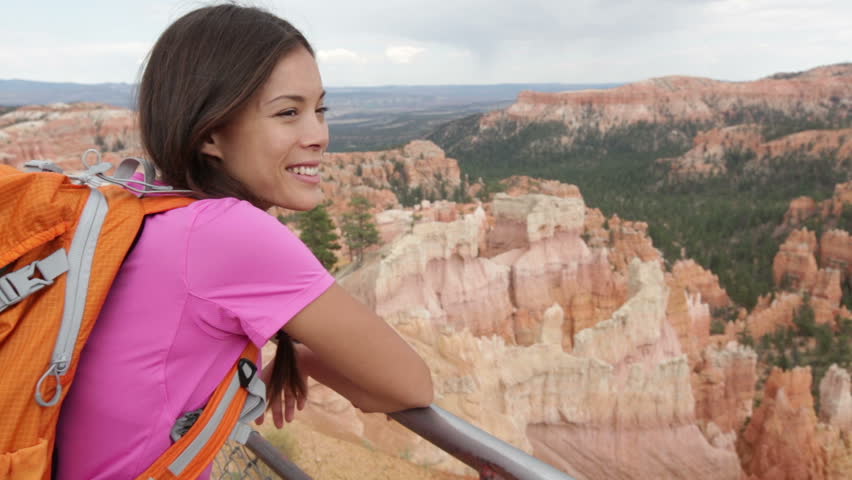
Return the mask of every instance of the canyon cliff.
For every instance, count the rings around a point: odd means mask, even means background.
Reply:
[[[852,73],[852,63],[815,68],[798,74],[778,75],[754,81],[730,82],[695,77],[673,76],[646,80],[611,89],[556,93],[522,92],[514,104],[505,110],[485,115],[479,123],[485,129],[504,118],[523,120],[563,122],[571,131],[593,125],[604,131],[618,126],[643,122],[656,123],[672,118],[709,124],[730,121],[733,117],[754,115],[758,110],[772,111],[784,116],[810,115],[820,117],[831,114],[831,109],[852,95],[852,83],[848,80]]]
[[[382,315],[426,358],[436,379],[436,403],[578,478],[732,478],[757,480],[779,478],[845,478],[852,470],[849,427],[848,371],[834,365],[822,379],[819,414],[811,394],[811,371],[807,368],[773,372],[766,380],[761,375],[764,365],[752,347],[738,343],[745,331],[756,341],[783,328],[795,328],[794,319],[806,301],[814,309],[816,321],[834,325],[845,314],[837,287],[843,275],[820,258],[821,242],[808,230],[792,234],[777,254],[777,282],[799,282],[792,288],[761,299],[751,311],[735,307],[714,274],[686,258],[668,268],[650,240],[645,223],[605,217],[598,209],[587,207],[577,187],[515,176],[503,182],[506,192],[474,207],[445,204],[438,209],[456,214],[417,219],[362,267],[339,279],[343,285]],[[342,429],[346,436],[393,453],[403,451],[420,464],[457,473],[471,473],[451,458],[398,427],[362,414],[341,398],[318,385],[305,417],[308,423],[331,434]],[[719,311],[734,311],[721,334],[710,334],[711,324]],[[850,249],[831,240],[824,252],[846,252]],[[844,232],[825,233],[845,241]]]
[[[580,196],[558,197],[520,193],[516,196],[498,194],[488,210],[480,208],[451,222],[422,222],[382,250],[378,259],[341,279],[341,283],[387,319],[428,361],[436,379],[438,404],[579,478],[739,478],[741,471],[730,432],[742,414],[729,421],[714,413],[705,415],[720,422],[711,426],[712,440],[702,431],[705,422],[698,420],[692,386],[692,369],[669,317],[670,290],[659,255],[646,252],[650,242],[641,230],[631,229],[637,241],[627,242],[614,233],[610,244],[592,249],[583,241],[586,208]],[[406,449],[419,462],[456,471],[460,467],[442,453],[391,426],[382,426],[325,392],[312,401],[306,415],[314,417],[319,429],[333,416],[347,425],[346,432],[361,435],[379,448]],[[744,357],[748,369],[748,352],[732,346],[705,353],[720,383],[736,384],[730,358]],[[709,390],[700,397],[707,404],[732,396],[731,403],[747,411],[731,386],[731,394]],[[690,323],[706,318],[704,329],[710,329],[707,308],[687,308],[685,316]],[[627,258],[621,247],[631,254],[625,266],[609,262],[609,257]],[[696,290],[708,280],[699,274],[696,284],[680,279]],[[624,232],[622,222],[608,221],[614,232]]]

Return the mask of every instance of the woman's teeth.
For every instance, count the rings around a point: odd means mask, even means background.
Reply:
[[[311,167],[299,166],[297,167],[287,168],[287,170],[300,175],[310,176],[314,176],[318,175],[319,171],[319,167]]]

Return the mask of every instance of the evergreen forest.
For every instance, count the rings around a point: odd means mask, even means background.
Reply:
[[[692,258],[719,276],[722,285],[737,304],[752,309],[759,295],[772,292],[772,261],[787,234],[777,230],[792,198],[807,195],[818,201],[831,197],[836,184],[852,179],[850,161],[839,162],[832,151],[819,158],[804,158],[796,153],[772,159],[761,169],[744,168],[755,152],[729,150],[723,160],[728,170],[727,174],[715,177],[673,181],[668,178],[668,167],[656,160],[682,155],[692,147],[692,140],[698,132],[717,126],[695,122],[639,123],[613,128],[602,134],[595,124],[570,132],[573,142],[565,147],[558,139],[569,134],[564,124],[556,122],[519,123],[505,120],[487,130],[479,130],[480,115],[473,115],[450,123],[432,133],[430,139],[459,161],[461,169],[473,179],[481,178],[492,192],[497,180],[513,175],[524,175],[555,180],[579,186],[587,206],[600,208],[607,217],[616,214],[624,219],[646,221],[655,246],[661,250],[669,263],[683,256]],[[852,111],[836,112],[829,120],[821,121],[782,117],[776,112],[750,110],[728,120],[732,123],[747,121],[763,125],[763,136],[779,136],[811,128],[848,128],[852,123]]]

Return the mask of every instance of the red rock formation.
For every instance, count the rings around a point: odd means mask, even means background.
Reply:
[[[820,421],[837,428],[842,432],[852,433],[852,395],[850,391],[850,373],[836,365],[832,365],[821,380],[819,389],[820,395],[820,408],[819,415]]]
[[[828,478],[832,480],[839,480],[852,478],[852,395],[850,395],[850,377],[849,372],[833,364],[826,373],[820,383],[820,405],[819,418],[822,423],[819,438],[827,454],[829,460],[828,469]]]
[[[805,229],[793,231],[780,248],[773,262],[773,278],[776,285],[796,289],[810,290],[815,285],[818,269],[815,255],[817,246],[817,241],[815,233]]]
[[[115,163],[125,156],[138,155],[140,151],[135,113],[128,109],[98,104],[80,103],[71,105],[63,104],[23,107],[0,116],[0,162],[18,167],[28,160],[43,159],[54,161],[68,171],[81,171],[80,155],[87,149],[94,148],[105,152],[104,160]]]
[[[610,256],[610,261],[618,271],[624,271],[629,263],[633,258],[638,258],[643,261],[662,261],[662,256],[660,251],[653,247],[652,240],[647,234],[648,225],[646,222],[621,220],[616,214],[608,220],[612,252]]]
[[[842,277],[842,281],[852,277],[852,237],[849,232],[835,229],[827,232],[823,234],[820,240],[820,265],[824,268],[828,268],[839,271]]]
[[[609,316],[626,299],[626,288],[623,275],[612,271],[607,257],[613,253],[609,250],[590,251],[579,235],[584,229],[584,207],[581,198],[571,196],[567,198],[549,197],[536,194],[516,197],[501,194],[496,197],[493,206],[494,218],[493,225],[486,238],[482,255],[511,268],[512,297],[518,309],[516,324],[524,324],[526,329],[540,322],[543,311],[554,304],[559,304],[565,313],[564,333],[565,347],[570,349],[574,334]],[[536,336],[534,331],[524,338],[532,338]]]
[[[810,392],[811,382],[810,368],[796,368],[788,372],[775,368],[767,379],[762,403],[755,411],[738,444],[742,464],[746,473],[757,479],[806,479],[827,478],[828,456],[817,437],[817,421]]]
[[[828,154],[834,155],[838,162],[852,158],[852,129],[838,129],[836,130],[811,130],[794,133],[762,144],[755,150],[759,159],[766,159],[777,158],[794,152],[799,158],[817,158]]]
[[[381,239],[380,244],[385,245],[406,233],[410,233],[416,224],[427,222],[452,222],[461,218],[463,207],[451,202],[446,201],[432,202],[425,201],[421,204],[416,206],[412,209],[393,209],[377,212],[374,217]]]
[[[692,383],[694,396],[696,400],[695,409],[696,418],[703,422],[702,429],[712,444],[717,446],[728,445],[732,447],[738,433],[746,421],[751,416],[757,378],[756,368],[757,356],[754,351],[735,342],[730,342],[723,347],[709,346],[702,352],[700,360],[693,366]]]
[[[513,176],[500,181],[506,188],[505,193],[511,196],[518,196],[533,193],[538,193],[563,198],[582,198],[579,189],[576,185],[565,184],[555,180],[547,180],[522,176]]]
[[[817,204],[814,200],[809,197],[799,197],[792,201],[785,215],[782,228],[792,229],[814,215],[819,214],[821,218],[829,227],[837,224],[837,219],[843,214],[844,208],[848,205],[852,205],[852,181],[849,182],[837,184],[832,198],[828,199]]]
[[[787,211],[784,216],[783,222],[785,225],[794,226],[801,224],[818,212],[818,207],[816,202],[811,198],[807,196],[801,196],[791,201]]]
[[[733,462],[736,457],[730,444],[721,446],[709,443],[696,428],[688,377],[688,364],[680,354],[676,336],[667,322],[665,313],[667,298],[665,282],[659,264],[653,261],[642,264],[635,258],[629,268],[630,298],[608,319],[578,333],[572,354],[580,358],[593,358],[612,368],[612,376],[604,374],[606,384],[620,392],[615,402],[602,395],[586,410],[568,410],[566,422],[554,421],[528,426],[527,431],[537,455],[580,478],[740,478],[740,468]],[[644,410],[651,404],[656,404],[654,415]],[[664,452],[675,451],[684,452],[672,455]]]
[[[672,281],[669,286],[678,286],[684,288],[688,294],[700,294],[701,300],[713,308],[729,307],[732,303],[725,290],[720,286],[718,276],[707,270],[702,267],[694,261],[690,260],[678,260],[673,266],[671,272],[671,277]]]
[[[669,292],[666,315],[667,320],[675,332],[682,349],[686,353],[691,365],[696,361],[697,356],[709,341],[710,335],[711,313],[708,305],[700,301],[700,295],[688,293],[684,288],[672,285],[669,275],[667,281]]]
[[[852,478],[852,434],[840,430],[834,427],[820,424],[817,432],[818,438],[826,453],[828,460],[826,479],[830,480],[847,480]]]
[[[808,292],[817,323],[832,323],[838,315],[845,315],[845,308],[841,306],[842,284],[848,278],[852,278],[852,238],[847,231],[831,230],[823,234],[820,239],[818,252],[815,234],[805,229],[793,231],[781,247],[773,262],[773,272],[775,284],[784,288]],[[819,264],[824,268],[817,268],[817,253],[819,253]]]
[[[790,78],[767,78],[750,82],[726,82],[700,78],[673,76],[642,81],[607,90],[591,90],[557,93],[522,92],[515,104],[504,111],[494,112],[483,117],[479,127],[484,130],[503,119],[526,121],[562,121],[571,131],[594,122],[602,132],[616,126],[641,122],[658,123],[672,117],[682,121],[720,122],[728,116],[740,114],[751,108],[765,108],[792,115],[797,113],[810,114],[818,117],[825,116],[831,107],[830,98],[849,98],[852,94],[852,67],[848,64],[817,68]]]
[[[658,159],[658,163],[669,164],[669,176],[675,178],[694,176],[704,177],[727,173],[727,167],[724,160],[726,153],[730,151],[757,151],[762,143],[763,138],[757,125],[737,125],[712,129],[698,133],[693,140],[693,148],[679,157]]]
[[[460,171],[456,160],[446,157],[443,151],[432,142],[416,140],[399,149],[375,152],[331,153],[325,156],[322,171],[323,180],[322,187],[326,197],[336,200],[332,208],[334,213],[339,213],[346,209],[347,199],[354,195],[366,196],[375,207],[376,212],[400,206],[393,185],[410,189],[419,189],[424,196],[438,197],[442,194],[449,195],[461,185]]]
[[[739,321],[727,324],[724,337],[727,341],[736,340],[739,334],[746,331],[757,341],[765,335],[772,333],[780,327],[794,327],[793,318],[803,302],[802,295],[795,293],[783,292],[777,295],[766,295],[759,297],[756,306],[744,321]]]
[[[818,324],[832,324],[839,311],[842,296],[841,283],[841,272],[833,269],[819,269],[816,282],[811,292],[811,298],[810,302],[815,314],[815,319]]]
[[[768,142],[763,139],[759,125],[738,125],[713,129],[697,134],[693,141],[693,148],[686,153],[678,157],[659,159],[658,162],[670,165],[669,177],[678,178],[696,176],[703,177],[717,175],[726,173],[725,154],[732,152],[750,152],[754,155],[743,167],[749,170],[759,169],[776,159],[795,154],[798,159],[818,159],[826,155],[832,155],[836,160],[838,168],[842,168],[842,163],[852,158],[852,129],[826,130],[813,130],[795,133]]]
[[[823,213],[824,216],[828,216],[839,217],[842,213],[845,206],[852,205],[852,181],[835,185],[835,191],[830,201],[825,202]]]
[[[585,220],[583,237],[589,247],[594,248],[606,247],[609,243],[610,234],[607,230],[607,220],[600,209],[596,208],[587,208]]]

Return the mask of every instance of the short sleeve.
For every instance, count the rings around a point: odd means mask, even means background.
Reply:
[[[334,279],[306,246],[293,232],[274,217],[246,202],[228,198],[200,201],[190,206],[199,209],[188,235],[185,274],[190,295],[216,304],[222,311],[221,315],[206,314],[200,321],[213,329],[227,333],[247,335],[254,344],[261,346],[294,316],[323,293],[334,283]]]

